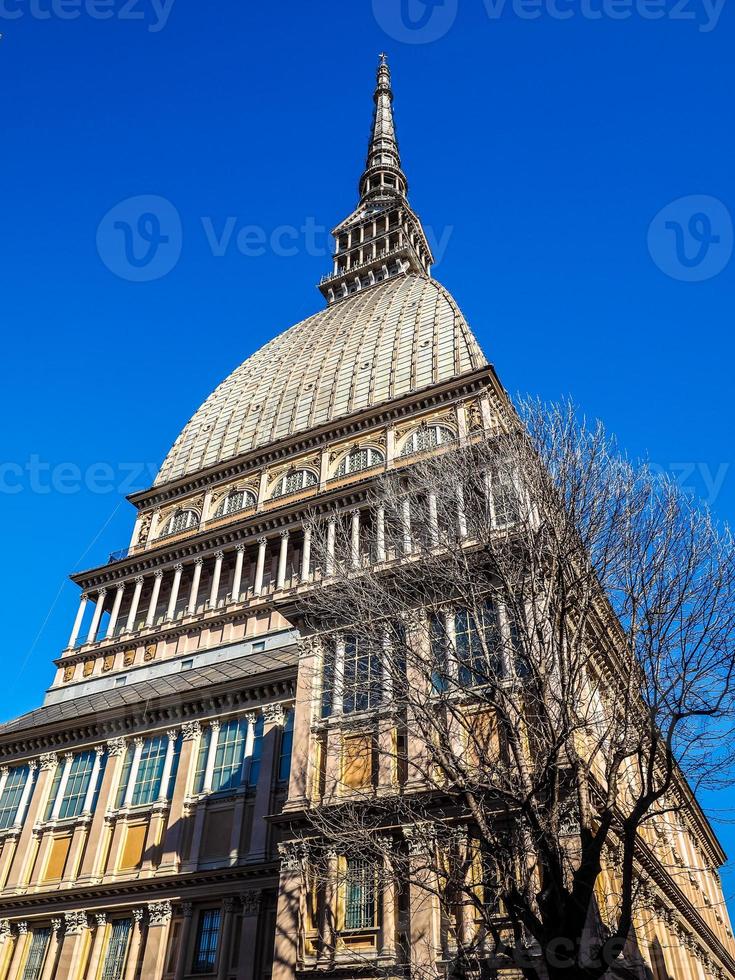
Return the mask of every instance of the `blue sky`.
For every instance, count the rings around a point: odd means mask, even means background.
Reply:
[[[645,453],[710,501],[722,519],[735,519],[732,394],[735,174],[732,49],[734,10],[715,0],[480,0],[443,0],[428,8],[419,0],[260,4],[221,0],[205,6],[182,0],[0,0],[0,85],[3,91],[2,222],[3,432],[0,455],[0,512],[5,538],[2,584],[8,667],[0,693],[1,718],[35,707],[51,678],[50,661],[66,643],[77,602],[68,572],[95,564],[128,542],[133,513],[123,494],[144,487],[192,412],[230,370],[277,332],[322,307],[314,284],[329,267],[326,232],[352,208],[364,159],[377,53],[387,51],[393,71],[398,131],[412,202],[441,246],[436,276],[453,292],[508,389],[554,398],[570,393],[588,414],[601,417],[631,454]],[[133,223],[141,195],[161,220],[139,228],[150,240],[168,236],[159,266],[125,263],[120,229]],[[718,827],[735,855],[735,832]]]

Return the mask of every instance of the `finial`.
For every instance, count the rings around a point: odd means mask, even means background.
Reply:
[[[379,56],[380,60],[380,65],[387,65],[387,55],[385,52],[381,52]]]

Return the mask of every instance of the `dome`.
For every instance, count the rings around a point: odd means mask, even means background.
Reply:
[[[484,366],[487,361],[451,294],[432,278],[411,273],[355,293],[286,330],[246,360],[212,393],[182,431],[165,460],[155,482],[160,486],[286,437],[319,426]]]

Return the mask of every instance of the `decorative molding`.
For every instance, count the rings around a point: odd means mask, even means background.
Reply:
[[[50,921],[51,930],[54,934],[58,934],[61,929],[62,929],[63,921],[60,917],[53,917]]]
[[[302,853],[300,845],[294,841],[289,843],[277,843],[277,850],[281,863],[281,871],[294,872],[301,869]]]
[[[28,925],[27,921],[21,921],[16,924],[17,934],[19,939],[27,935],[28,931]]]
[[[41,755],[39,759],[41,771],[55,770],[58,765],[58,755],[54,752],[49,752]]]
[[[186,919],[191,919],[193,915],[193,903],[187,901],[180,904],[180,912],[182,916]]]
[[[243,892],[240,897],[242,907],[243,915],[249,916],[259,914],[262,904],[262,900],[263,894],[261,889],[254,889]]]
[[[148,903],[149,926],[163,926],[170,922],[172,915],[172,906],[169,900],[153,902]]]
[[[263,705],[262,709],[264,720],[266,724],[274,724],[279,726],[283,726],[285,719],[284,705],[281,703]]]
[[[145,912],[144,907],[132,908],[132,917],[135,923],[139,924],[143,921]]]
[[[0,943],[11,936],[11,927],[9,919],[5,918],[0,919]]]
[[[126,739],[122,735],[108,740],[106,744],[109,757],[115,757],[120,756],[126,751]]]
[[[65,935],[81,935],[84,930],[88,927],[88,919],[86,911],[77,910],[64,912],[65,930]]]
[[[97,912],[94,916],[97,928],[104,928],[107,924],[107,913],[103,911],[104,912]]]
[[[199,721],[195,720],[184,722],[181,727],[182,738],[185,742],[200,737],[202,729]]]

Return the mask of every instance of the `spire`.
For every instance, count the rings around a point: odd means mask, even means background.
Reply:
[[[407,181],[401,167],[393,114],[393,95],[390,71],[385,54],[381,54],[377,74],[377,83],[373,98],[375,105],[366,166],[360,182],[361,201],[376,198],[401,195],[405,197],[407,192]]]
[[[374,96],[375,105],[366,165],[359,184],[360,200],[357,207],[332,233],[336,240],[333,271],[322,278],[318,288],[330,304],[337,302],[352,294],[398,276],[412,274],[428,276],[433,258],[420,220],[407,202],[407,181],[402,169],[395,132],[391,78],[386,56],[381,53]]]

